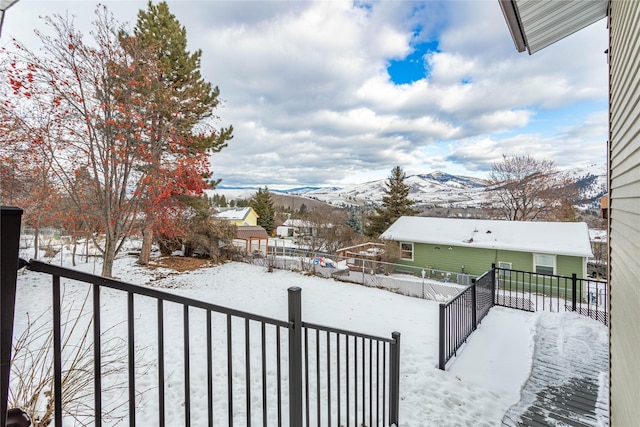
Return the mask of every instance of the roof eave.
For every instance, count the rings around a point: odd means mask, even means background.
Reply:
[[[517,10],[513,0],[499,0],[499,3],[508,27],[516,48],[518,52],[524,52],[527,46],[525,37],[520,20],[518,17]]]

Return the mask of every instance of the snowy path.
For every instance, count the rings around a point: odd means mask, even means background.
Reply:
[[[521,400],[507,411],[503,420],[503,426],[608,426],[608,339],[606,327],[598,322],[576,314],[568,319],[570,323],[559,329],[557,323],[551,320],[552,313],[542,313],[536,326],[534,354],[531,375],[523,387]]]

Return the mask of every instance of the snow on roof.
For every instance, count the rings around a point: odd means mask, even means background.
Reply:
[[[249,213],[252,208],[250,207],[246,207],[242,208],[233,208],[224,210],[217,213],[215,215],[216,218],[232,220],[241,220],[245,218]]]
[[[314,227],[315,225],[313,222],[300,219],[290,219],[292,218],[285,220],[283,224],[284,226],[293,227]]]
[[[597,229],[589,229],[589,233],[591,241],[596,241],[607,242],[608,240],[608,234],[607,230]]]
[[[588,228],[585,222],[540,222],[462,219],[402,216],[379,237],[388,240],[495,249],[553,254],[584,257],[592,257]]]

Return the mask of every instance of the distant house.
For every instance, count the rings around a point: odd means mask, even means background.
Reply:
[[[403,216],[388,228],[380,237],[385,240],[397,241],[401,249],[401,258],[398,262],[407,265],[446,271],[465,273],[477,276],[483,274],[494,263],[499,267],[547,274],[566,275],[576,274],[580,277],[587,277],[587,258],[592,257],[588,228],[585,223],[535,222],[413,217]]]
[[[276,235],[282,237],[297,237],[312,236],[317,235],[317,225],[313,222],[300,219],[287,219],[282,225],[277,227],[276,231]]]
[[[269,238],[265,229],[260,226],[238,226],[236,232],[236,236],[233,243],[237,248],[247,253],[255,254],[259,254],[266,256],[268,252],[268,242]]]
[[[232,223],[237,226],[257,226],[257,220],[259,216],[252,207],[245,207],[243,208],[227,208],[222,210],[214,215],[215,218],[228,220]]]

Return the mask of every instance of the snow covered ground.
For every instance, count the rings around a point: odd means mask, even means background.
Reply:
[[[392,331],[401,332],[400,426],[498,426],[508,409],[520,400],[521,389],[531,371],[537,323],[544,319],[545,327],[558,328],[579,324],[606,341],[606,327],[595,321],[570,313],[530,313],[498,307],[493,308],[454,359],[447,365],[447,371],[437,370],[438,352],[438,302],[408,297],[382,290],[284,271],[267,272],[264,267],[233,262],[181,273],[166,269],[149,269],[135,265],[135,257],[123,256],[115,261],[114,276],[123,281],[156,287],[171,292],[216,304],[283,320],[287,317],[287,288],[294,286],[302,287],[302,312],[304,321],[390,338]],[[32,319],[50,308],[50,276],[27,271],[20,274],[18,278],[15,337],[27,327],[27,312]],[[136,344],[142,345],[155,339],[156,326],[151,319],[155,318],[155,303],[136,302]],[[167,417],[179,426],[183,412],[181,391],[184,383],[180,372],[175,372],[167,379]],[[142,400],[147,405],[137,412],[137,425],[156,426],[157,399],[153,380],[141,374],[140,389],[147,390]],[[126,298],[113,292],[103,292],[101,302],[105,318],[126,309]],[[181,351],[182,324],[178,322],[164,325],[168,345],[175,345],[177,354]],[[194,406],[191,425],[206,425],[205,412]],[[79,264],[76,268],[91,273],[100,271],[100,266],[91,262]],[[67,300],[80,297],[77,283],[67,289]],[[197,360],[202,360],[203,347],[194,344],[191,350]],[[141,357],[156,358],[153,351],[142,352]],[[119,329],[117,324],[113,330],[126,336],[126,329]],[[207,386],[194,381],[196,391]],[[196,395],[191,405],[199,404]],[[61,264],[60,259],[53,259],[53,263]],[[27,259],[30,253],[21,253]],[[67,265],[68,255],[62,263]]]

